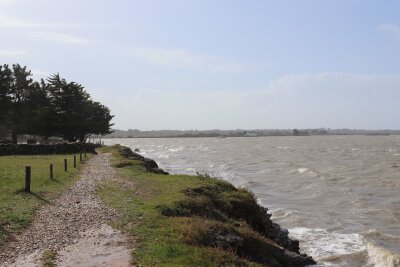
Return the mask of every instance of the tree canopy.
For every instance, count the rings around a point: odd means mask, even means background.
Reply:
[[[13,143],[17,143],[17,136],[20,134],[26,134],[42,136],[45,139],[52,136],[61,137],[70,142],[80,141],[84,142],[89,135],[94,134],[101,135],[111,133],[110,129],[112,125],[111,121],[113,117],[108,108],[100,103],[93,100],[90,95],[81,84],[74,82],[68,82],[57,74],[50,76],[47,80],[33,81],[31,71],[17,64],[10,66],[6,64],[0,67],[0,125],[11,130]]]

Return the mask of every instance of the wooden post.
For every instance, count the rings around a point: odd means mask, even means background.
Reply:
[[[64,169],[66,173],[68,171],[67,160],[68,159],[64,159]]]
[[[84,161],[83,160],[82,157],[82,153],[80,151],[80,162]]]
[[[31,168],[30,166],[26,166],[25,169],[25,192],[32,192],[30,191],[31,179]]]
[[[87,158],[87,154],[85,150],[84,154],[84,158]]]
[[[76,168],[76,155],[75,154],[73,159],[74,161],[74,168]]]
[[[50,179],[53,179],[54,178],[53,165],[54,164],[50,164]]]

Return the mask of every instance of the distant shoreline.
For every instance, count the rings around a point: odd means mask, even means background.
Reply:
[[[238,137],[263,137],[286,136],[340,136],[355,135],[378,136],[400,135],[400,130],[381,129],[381,130],[350,129],[341,129],[319,128],[314,129],[251,129],[247,130],[243,129],[227,130],[212,129],[210,130],[155,130],[143,131],[136,129],[123,130],[113,129],[111,134],[103,135],[104,136],[96,135],[90,136],[96,138],[194,138],[211,137],[215,138]]]
[[[133,139],[154,138],[222,138],[220,139],[227,138],[237,138],[242,137],[246,138],[267,137],[303,137],[324,136],[400,136],[400,133],[396,134],[337,134],[315,135],[269,135],[247,136],[228,135],[220,136],[183,136],[185,135],[179,136],[126,136],[93,136],[93,138],[103,138],[116,139],[120,138]]]

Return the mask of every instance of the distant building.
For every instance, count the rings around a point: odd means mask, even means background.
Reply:
[[[248,132],[243,136],[248,137],[255,137],[259,136],[259,134],[254,132]]]

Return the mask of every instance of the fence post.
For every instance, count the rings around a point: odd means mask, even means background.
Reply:
[[[80,162],[82,162],[83,161],[82,156],[82,152],[80,152]]]
[[[87,158],[87,155],[85,150],[84,154],[84,158]]]
[[[25,192],[32,192],[30,191],[31,179],[31,168],[30,166],[26,166],[25,169]]]
[[[50,179],[53,179],[54,178],[53,165],[54,164],[50,164]]]
[[[74,168],[76,168],[76,156],[75,154],[73,158],[74,164]]]
[[[64,159],[64,169],[66,173],[68,171],[67,160],[68,159]]]

